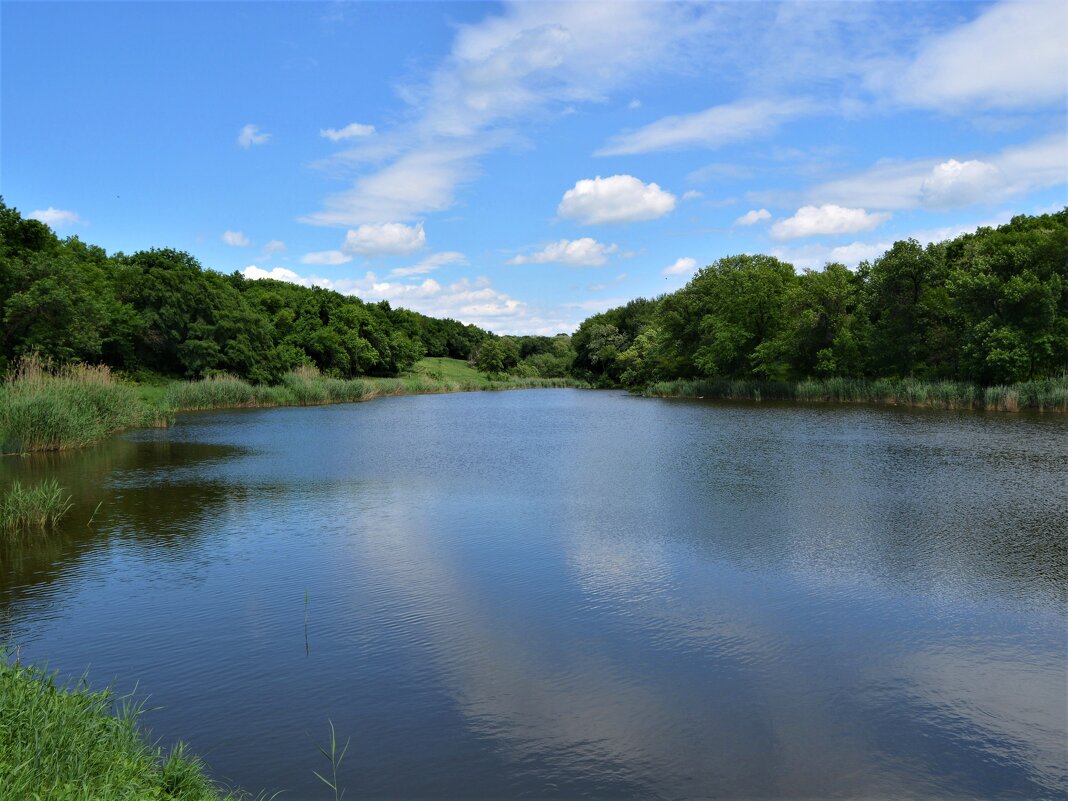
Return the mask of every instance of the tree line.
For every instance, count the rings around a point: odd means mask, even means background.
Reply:
[[[915,240],[899,241],[879,257],[851,270],[840,263],[798,273],[790,264],[767,255],[730,255],[700,270],[681,290],[652,299],[641,298],[584,320],[572,336],[498,336],[480,328],[326,290],[204,269],[190,254],[168,248],[112,255],[75,237],[60,239],[43,223],[23,217],[0,201],[0,369],[32,351],[56,362],[103,363],[133,376],[145,372],[193,378],[224,371],[257,383],[274,383],[295,366],[311,365],[333,376],[395,375],[411,368],[423,355],[465,359],[484,373],[534,377],[573,376],[599,385],[636,387],[673,379],[728,378],[793,381],[816,377],[951,379],[989,385],[1059,376],[1068,368],[1068,208],[1053,214],[1014,217],[1010,223],[924,246]]]
[[[951,379],[989,385],[1061,376],[1068,368],[1068,208],[1054,214],[1015,217],[1007,224],[924,246],[915,240],[898,241],[880,257],[861,263],[856,272],[833,262],[821,270],[796,272],[792,265],[766,255],[727,256],[698,271],[684,288],[655,299],[639,299],[584,320],[572,338],[575,355],[573,374],[606,386],[643,386],[666,379],[743,378],[790,382],[812,377]]]
[[[259,383],[276,383],[289,369],[312,364],[326,374],[346,378],[364,375],[397,375],[426,355],[470,359],[481,342],[494,336],[486,330],[449,319],[436,319],[383,302],[371,303],[322,288],[310,288],[273,280],[250,280],[237,273],[226,275],[204,268],[190,254],[170,249],[153,249],[128,255],[108,253],[75,237],[60,239],[43,223],[24,217],[0,201],[0,369],[32,351],[56,363],[102,363],[133,376],[147,372],[170,376],[199,377],[222,371]]]

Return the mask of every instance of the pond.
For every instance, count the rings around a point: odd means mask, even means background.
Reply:
[[[329,721],[352,746],[339,774],[348,798],[616,798],[906,796],[1045,797],[1068,793],[1068,644],[1068,418],[1057,416],[940,412],[878,407],[764,405],[642,399],[610,391],[534,390],[390,398],[362,404],[184,415],[172,429],[132,432],[82,452],[0,461],[0,481],[56,475],[78,501],[60,532],[0,547],[0,639],[20,644],[23,660],[148,696],[147,724],[164,743],[185,739],[219,778],[249,790],[287,791],[281,798],[331,798],[312,771],[330,768],[317,749],[329,739]]]

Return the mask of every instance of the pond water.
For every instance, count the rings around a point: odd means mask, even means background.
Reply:
[[[173,429],[133,432],[79,453],[0,460],[0,480],[56,475],[78,500],[61,532],[0,548],[0,640],[20,644],[23,661],[47,660],[51,669],[149,695],[147,723],[163,742],[185,739],[221,780],[292,799],[333,797],[311,771],[330,768],[317,750],[329,737],[329,720],[351,747],[339,775],[348,798],[1043,797],[1068,795],[1068,597],[1068,420],[1065,416],[958,413],[868,407],[749,405],[642,399],[615,392],[538,390],[390,398],[362,404],[185,415]]]

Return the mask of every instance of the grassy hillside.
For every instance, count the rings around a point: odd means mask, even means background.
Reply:
[[[489,378],[472,367],[464,360],[445,357],[425,357],[416,362],[411,371],[415,374],[424,375],[435,380],[460,383],[475,382],[486,384],[490,383]]]

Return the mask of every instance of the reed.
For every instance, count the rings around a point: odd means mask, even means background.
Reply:
[[[16,480],[10,488],[0,499],[0,529],[9,533],[34,529],[42,530],[55,527],[71,508],[73,500],[53,478],[32,486],[25,487]]]
[[[36,667],[19,665],[9,652],[0,653],[0,800],[59,799],[66,801],[141,801],[145,799],[170,799],[174,801],[215,801],[248,798],[243,794],[224,791],[206,776],[203,763],[180,743],[166,754],[156,745],[151,744],[139,721],[144,707],[129,697],[117,697],[110,691],[91,692],[84,678],[75,686],[57,684],[56,676]]]
[[[772,400],[806,402],[885,404],[942,409],[1002,411],[1068,411],[1068,376],[1044,380],[984,388],[967,382],[879,379],[873,380],[836,377],[821,379],[807,379],[796,383],[747,380],[713,379],[679,380],[656,383],[639,391],[649,397],[679,397],[758,401]]]
[[[135,388],[117,380],[106,366],[70,365],[56,367],[34,355],[18,361],[0,389],[0,453],[15,453],[81,447],[122,429],[157,423],[160,414],[142,404]]]

